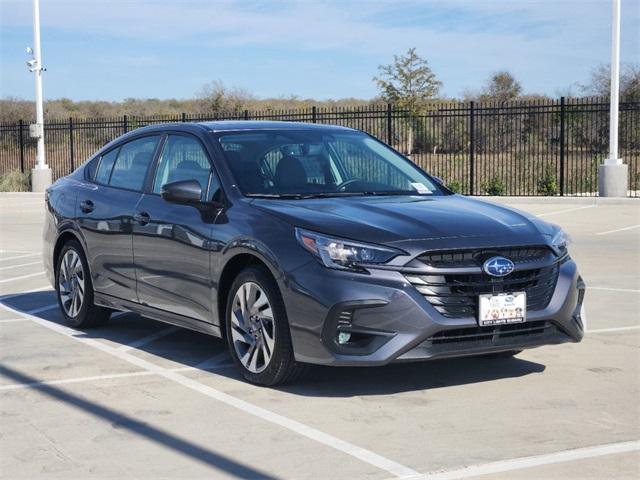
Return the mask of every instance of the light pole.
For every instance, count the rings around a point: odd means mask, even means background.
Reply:
[[[620,0],[612,0],[612,26],[611,49],[611,61],[610,70],[611,74],[610,89],[610,123],[609,156],[598,169],[598,179],[599,195],[609,197],[627,197],[628,167],[618,156],[618,130],[619,108],[619,74],[620,52]]]
[[[37,139],[37,149],[36,164],[31,173],[31,187],[33,192],[43,192],[52,182],[52,174],[51,169],[47,166],[45,156],[44,133],[43,95],[42,90],[42,75],[45,70],[42,66],[41,54],[39,0],[33,0],[33,15],[34,45],[33,50],[29,48],[27,52],[33,54],[33,58],[27,62],[30,71],[35,74],[36,123],[30,126],[30,136]]]

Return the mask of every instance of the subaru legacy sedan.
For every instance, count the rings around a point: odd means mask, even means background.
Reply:
[[[226,339],[231,357],[246,380],[257,384],[273,385],[297,379],[309,364],[341,366],[378,366],[392,363],[477,355],[508,357],[530,347],[580,341],[583,335],[582,306],[585,286],[567,249],[569,238],[561,228],[519,211],[455,194],[393,149],[368,134],[350,128],[300,123],[239,121],[159,125],[137,129],[109,143],[69,176],[60,179],[47,189],[44,258],[48,276],[56,290],[62,315],[71,326],[82,328],[104,324],[113,311],[126,311]]]

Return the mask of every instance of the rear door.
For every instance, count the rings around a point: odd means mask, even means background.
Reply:
[[[142,198],[135,209],[138,220],[134,225],[133,244],[137,278],[137,289],[140,302],[152,307],[208,323],[212,322],[212,304],[210,268],[210,240],[216,212],[185,205],[166,202],[160,195],[163,184],[185,180],[197,180],[202,188],[202,201],[210,200],[220,193],[220,185],[217,176],[213,173],[207,152],[198,138],[189,134],[175,133],[166,137],[149,190]]]
[[[88,184],[78,195],[78,222],[86,241],[88,261],[90,265],[94,289],[98,292],[131,301],[137,302],[136,283],[133,254],[132,236],[135,208],[141,198],[146,176],[153,159],[160,137],[158,134],[135,139],[105,152],[100,159],[92,184]]]

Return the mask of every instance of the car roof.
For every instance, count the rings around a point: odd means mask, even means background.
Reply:
[[[138,133],[154,131],[160,131],[168,129],[181,130],[193,130],[194,127],[214,132],[239,131],[264,130],[322,130],[353,131],[356,129],[342,126],[322,124],[298,122],[276,121],[242,120],[222,120],[220,121],[212,121],[158,124],[152,125],[138,129],[131,133],[138,132]]]

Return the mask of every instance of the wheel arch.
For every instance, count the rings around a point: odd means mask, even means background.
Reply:
[[[88,265],[88,258],[83,240],[76,232],[70,229],[67,229],[59,234],[54,247],[53,252],[53,264],[54,274],[57,273],[58,263],[59,256],[61,251],[65,244],[72,240],[77,241],[80,245],[83,251],[83,253]]]
[[[273,279],[277,286],[277,276],[269,263],[259,256],[252,252],[247,252],[243,251],[238,253],[229,259],[226,263],[219,278],[216,298],[218,318],[222,335],[226,336],[226,308],[228,295],[233,282],[240,272],[249,267],[254,266],[262,267]]]

